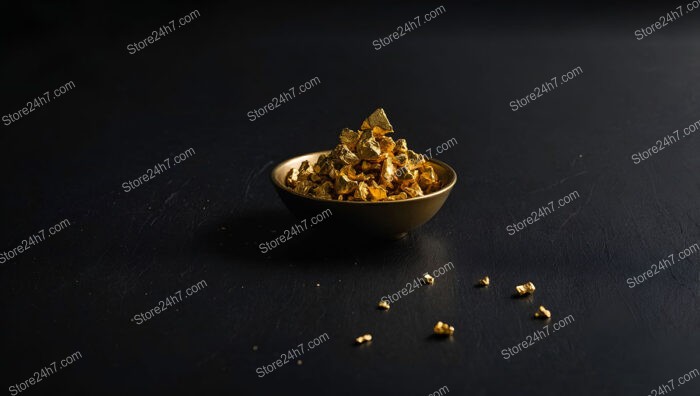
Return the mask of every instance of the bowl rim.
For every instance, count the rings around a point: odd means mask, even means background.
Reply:
[[[333,150],[323,150],[295,156],[284,160],[278,163],[273,168],[270,173],[270,179],[275,186],[293,195],[315,201],[327,203],[348,204],[368,204],[372,205],[383,204],[397,204],[409,202],[413,202],[434,197],[449,192],[455,186],[457,179],[457,173],[451,166],[444,162],[436,159],[431,159],[426,162],[432,162],[444,168],[453,175],[452,181],[447,185],[434,192],[417,197],[413,197],[401,200],[390,201],[386,200],[380,201],[342,201],[318,198],[312,196],[299,194],[283,184],[279,183],[275,176],[279,168],[284,164],[300,157],[315,155],[328,154]]]

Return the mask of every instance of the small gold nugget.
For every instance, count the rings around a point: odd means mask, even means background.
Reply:
[[[422,275],[424,280],[427,284],[433,284],[435,280],[434,279],[430,274],[426,273]]]
[[[479,281],[479,285],[483,287],[489,286],[490,282],[490,280],[488,276],[484,276],[486,277],[480,279]]]
[[[521,296],[534,293],[535,289],[535,285],[531,282],[527,282],[527,283],[520,285],[516,286],[516,292]]]
[[[539,318],[544,319],[551,318],[551,312],[544,307],[545,306],[540,306],[539,309],[534,315],[535,318]]]
[[[434,334],[439,335],[445,335],[449,336],[453,335],[454,331],[454,327],[440,321],[438,321],[435,325],[433,331],[434,329]]]
[[[389,310],[390,308],[390,303],[385,300],[381,300],[378,304],[378,308],[380,308],[384,310]]]
[[[363,344],[363,343],[372,341],[372,335],[370,334],[365,334],[365,335],[355,338],[356,344]]]

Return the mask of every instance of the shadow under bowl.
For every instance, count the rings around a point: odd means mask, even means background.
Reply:
[[[440,190],[421,196],[404,200],[367,202],[363,201],[340,201],[323,199],[299,194],[285,186],[285,177],[291,168],[298,168],[304,160],[314,165],[321,154],[329,155],[330,151],[321,151],[298,156],[281,162],[271,171],[271,179],[280,197],[290,211],[300,219],[307,219],[306,224],[309,229],[317,219],[322,221],[314,223],[317,227],[331,228],[336,232],[349,233],[358,232],[362,235],[369,235],[382,238],[397,239],[404,237],[409,231],[418,227],[430,220],[440,210],[457,181],[456,171],[444,162],[432,159],[428,161],[444,184]]]

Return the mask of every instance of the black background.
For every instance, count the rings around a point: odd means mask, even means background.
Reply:
[[[700,272],[694,255],[630,290],[625,279],[645,272],[651,264],[700,241],[699,137],[690,136],[635,166],[629,156],[654,145],[657,139],[700,120],[699,10],[686,15],[639,42],[633,33],[682,3],[589,5],[453,3],[310,5],[168,3],[121,5],[29,3],[3,11],[0,113],[19,111],[29,100],[73,80],[75,89],[8,126],[0,125],[2,179],[0,252],[11,250],[28,236],[68,218],[71,226],[0,266],[3,366],[0,386],[18,385],[46,365],[80,350],[82,358],[20,394],[427,394],[447,385],[451,394],[642,395],[700,366]],[[378,106],[384,107],[397,133],[419,152],[455,137],[458,144],[438,157],[456,169],[460,180],[436,218],[393,244],[358,237],[335,243],[318,225],[265,255],[257,247],[296,224],[275,193],[267,175],[275,163],[290,157],[332,147],[342,127],[356,128]],[[500,354],[545,325],[530,316],[541,303],[553,311],[553,321],[572,315],[576,321],[507,360]],[[377,300],[451,261],[455,269],[397,301],[387,313],[376,310]],[[508,102],[580,65],[582,75],[513,113]],[[270,102],[271,98],[316,76],[322,83],[252,123],[245,114]],[[208,287],[139,326],[129,319],[203,279]],[[125,47],[197,8],[200,17],[132,56]],[[371,41],[444,4],[446,13],[377,51]],[[127,194],[120,185],[191,147],[197,154]],[[510,237],[505,227],[575,190],[581,197]],[[274,362],[283,353],[324,333],[331,339],[261,379],[255,369]],[[514,285],[530,280],[539,288],[531,298],[511,299]],[[437,319],[457,328],[451,340],[430,337]],[[673,395],[698,395],[700,378],[675,389]],[[375,336],[371,345],[352,346],[353,338],[370,331]],[[486,290],[472,286],[485,273],[493,282]]]

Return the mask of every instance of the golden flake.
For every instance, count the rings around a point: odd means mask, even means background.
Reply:
[[[371,130],[375,134],[382,135],[393,132],[393,128],[389,121],[387,116],[382,108],[377,108],[368,118],[364,120],[360,128],[363,131],[367,130]]]
[[[357,188],[354,193],[353,197],[357,200],[363,201],[367,201],[369,192],[368,185],[364,181],[360,181],[358,184]]]
[[[379,144],[376,139],[372,136],[370,131],[368,138],[366,135],[367,132],[363,132],[363,134],[357,146],[357,155],[360,159],[365,160],[374,160],[378,159],[381,153],[381,148]]]
[[[534,317],[537,318],[546,319],[551,318],[551,312],[544,307],[545,306],[540,306],[537,312],[535,312]]]
[[[452,336],[454,333],[454,327],[442,322],[443,321],[438,321],[433,328],[434,334],[439,335]]]
[[[360,138],[360,133],[347,128],[345,128],[341,131],[340,138],[341,143],[351,150],[354,150],[358,141]]]
[[[370,334],[365,334],[365,335],[358,337],[355,340],[356,344],[362,344],[366,342],[372,341],[372,335]]]
[[[490,280],[488,276],[485,276],[479,280],[479,285],[485,287],[485,286],[489,286],[490,282]]]
[[[335,192],[340,195],[347,194],[351,193],[357,188],[358,182],[352,180],[346,175],[343,174],[335,179]]]
[[[391,188],[394,177],[394,166],[390,158],[386,158],[382,164],[380,176],[380,180],[383,185],[386,185]]]
[[[390,308],[390,303],[385,300],[381,300],[378,304],[378,308],[380,308],[384,310],[389,310]]]
[[[384,136],[377,139],[377,140],[380,146],[380,149],[382,153],[393,153],[393,151],[395,147],[395,143],[393,139],[390,137],[386,137]]]
[[[387,192],[385,188],[377,184],[376,182],[372,181],[370,186],[368,188],[368,195],[371,201],[376,201],[385,200],[387,197]]]
[[[516,286],[516,292],[521,296],[534,293],[535,289],[535,285],[531,282],[527,282],[527,283],[520,285]]]
[[[360,162],[359,158],[343,143],[337,145],[335,149],[331,152],[330,156],[334,163],[339,166],[348,165],[354,165]]]
[[[394,154],[406,154],[408,150],[407,145],[407,141],[404,139],[400,139],[396,140],[395,145]]]

